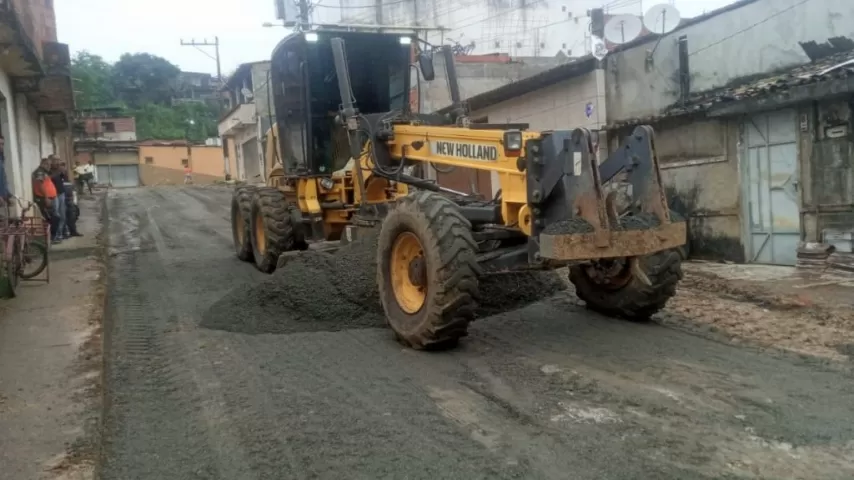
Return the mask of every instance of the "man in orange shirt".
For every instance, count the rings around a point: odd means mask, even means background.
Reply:
[[[50,221],[51,237],[55,235],[59,227],[59,213],[56,208],[57,191],[49,171],[51,160],[48,158],[43,158],[38,168],[36,168],[32,174],[32,187],[34,202],[39,208],[44,219]],[[57,239],[51,243],[60,243]]]
[[[192,184],[192,171],[189,165],[184,166],[184,184]]]

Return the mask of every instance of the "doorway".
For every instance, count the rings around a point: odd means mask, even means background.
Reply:
[[[748,262],[779,265],[795,265],[797,261],[797,249],[801,236],[799,197],[800,193],[798,159],[798,136],[796,114],[792,109],[751,116],[743,123],[743,153],[744,163],[742,169],[746,192],[745,213],[748,236],[745,242]]]

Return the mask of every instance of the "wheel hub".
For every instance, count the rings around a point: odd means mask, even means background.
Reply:
[[[423,256],[419,255],[410,261],[408,269],[409,279],[412,284],[417,287],[423,287],[427,284],[426,273],[426,264]]]
[[[628,258],[620,258],[614,259],[601,260],[593,262],[585,269],[588,276],[593,282],[604,288],[613,289],[618,289],[626,285],[631,279],[631,270]]]
[[[424,306],[427,296],[427,266],[423,247],[417,236],[410,232],[403,232],[394,241],[390,254],[389,275],[398,306],[407,314],[413,314],[419,311]]]

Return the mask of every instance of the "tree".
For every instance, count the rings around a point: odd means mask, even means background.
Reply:
[[[76,93],[76,103],[81,109],[110,106],[115,105],[117,98],[112,87],[113,67],[100,56],[92,54],[86,51],[80,51],[74,57],[71,64],[72,76]]]
[[[178,67],[161,57],[145,53],[129,54],[125,53],[113,66],[113,72],[112,79],[115,90],[126,103],[132,108],[138,108],[147,103],[152,103],[165,106],[170,103],[180,71]]]

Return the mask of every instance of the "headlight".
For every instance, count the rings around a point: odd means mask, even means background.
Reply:
[[[307,42],[311,42],[313,43],[318,41],[318,34],[313,32],[308,32],[306,33],[305,34],[305,39]]]
[[[327,190],[331,190],[334,186],[334,182],[331,178],[325,177],[320,180],[320,183],[321,187]]]
[[[403,45],[410,45],[411,43],[411,38],[409,37],[400,37],[400,44]]]
[[[522,149],[522,132],[518,130],[505,131],[503,139],[504,147],[505,151],[518,151]]]

